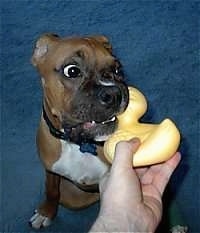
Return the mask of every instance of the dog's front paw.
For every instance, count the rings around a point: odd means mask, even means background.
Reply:
[[[52,221],[51,219],[45,216],[44,216],[37,211],[39,210],[35,210],[34,214],[29,221],[30,224],[33,228],[38,229],[49,226],[50,224],[51,226]]]

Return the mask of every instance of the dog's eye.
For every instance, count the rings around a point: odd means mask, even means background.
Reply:
[[[81,71],[80,71],[79,67],[75,66],[77,65],[70,64],[72,65],[68,65],[63,68],[63,72],[66,77],[71,78],[75,78],[79,76]]]
[[[121,67],[116,68],[114,70],[114,74],[118,76],[123,76],[123,71]]]

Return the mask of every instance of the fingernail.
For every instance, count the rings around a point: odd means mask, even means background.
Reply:
[[[135,137],[131,139],[127,142],[136,143],[140,143],[140,139],[136,137]]]

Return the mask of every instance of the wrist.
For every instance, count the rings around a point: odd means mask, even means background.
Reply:
[[[100,210],[100,213],[97,218],[95,222],[90,230],[90,232],[149,232],[147,227],[142,221],[140,218],[138,222],[134,222],[134,218],[130,216],[123,211],[124,212],[117,213],[114,211],[111,213],[106,212],[108,213],[103,212],[103,214]]]
[[[118,221],[120,220],[115,217],[118,217],[113,214],[112,216],[100,215],[97,218],[95,222],[90,230],[90,232],[127,232],[127,230],[125,226],[124,225],[124,221],[122,220]]]

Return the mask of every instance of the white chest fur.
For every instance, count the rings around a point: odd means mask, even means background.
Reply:
[[[62,147],[62,151],[60,157],[53,165],[51,170],[56,173],[70,179],[75,182],[82,184],[86,184],[88,185],[95,184],[99,183],[99,182],[101,178],[108,170],[108,166],[104,163],[96,156],[92,155],[88,153],[83,153],[79,150],[79,146],[78,145],[67,142],[61,140]]]

